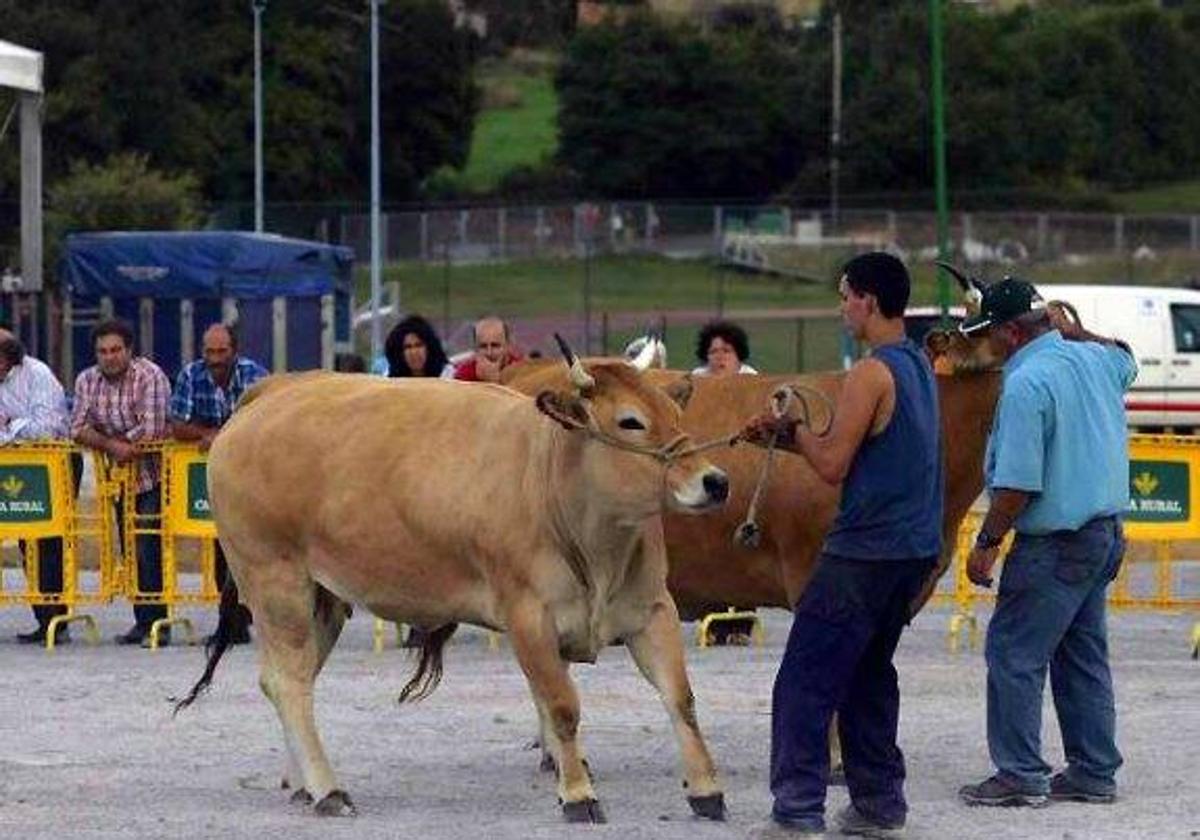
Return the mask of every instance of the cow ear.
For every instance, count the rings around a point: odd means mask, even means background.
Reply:
[[[689,374],[665,387],[664,390],[669,397],[678,404],[681,409],[686,408],[693,392],[693,380],[691,374]]]
[[[570,429],[574,428],[571,421],[584,425],[588,425],[589,415],[582,399],[574,392],[555,392],[547,390],[539,393],[535,399],[535,403],[541,412],[557,422],[565,428]]]

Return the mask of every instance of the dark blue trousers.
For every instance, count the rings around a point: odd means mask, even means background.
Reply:
[[[794,609],[794,620],[774,688],[771,755],[771,787],[775,800],[772,817],[780,823],[811,824],[823,819],[829,771],[829,734],[833,712],[837,711],[846,777],[852,802],[867,817],[887,822],[904,818],[907,808],[903,794],[904,760],[896,743],[899,707],[898,677],[891,661],[902,631],[909,619],[910,604],[932,571],[934,558],[893,561],[863,561],[822,554],[814,576]]]

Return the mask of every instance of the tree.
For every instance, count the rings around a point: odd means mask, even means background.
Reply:
[[[758,29],[709,38],[687,25],[670,25],[640,14],[623,25],[610,24],[578,32],[569,45],[555,82],[560,96],[560,160],[580,175],[586,188],[613,198],[689,196],[713,198],[767,195],[782,177],[789,177],[799,165],[799,153],[793,143],[794,51]]]
[[[189,173],[174,175],[152,170],[145,154],[123,153],[112,157],[100,165],[76,163],[67,177],[59,179],[49,192],[46,217],[47,264],[53,265],[66,233],[91,230],[172,230],[197,228],[204,222],[198,180]]]
[[[253,20],[246,0],[182,0],[142,4],[128,0],[0,0],[4,37],[46,53],[45,176],[48,185],[67,174],[76,160],[97,165],[118,152],[144,153],[155,167],[194,172],[205,196],[214,201],[250,201],[253,191]],[[268,201],[363,200],[368,191],[369,59],[367,19],[362,0],[276,0],[263,15],[266,190]],[[472,80],[473,58],[467,34],[456,31],[445,3],[438,0],[395,0],[381,6],[382,107],[385,151],[385,199],[400,200],[415,196],[421,181],[442,164],[461,164],[469,144],[478,95]],[[0,161],[0,187],[15,183],[15,166]]]

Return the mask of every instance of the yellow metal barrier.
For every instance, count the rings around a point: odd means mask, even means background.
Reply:
[[[1120,610],[1191,611],[1200,610],[1200,593],[1186,594],[1175,591],[1174,573],[1182,563],[1199,562],[1174,560],[1172,552],[1173,543],[1184,540],[1200,540],[1200,504],[1193,502],[1191,489],[1200,487],[1200,438],[1160,435],[1133,435],[1130,439],[1130,507],[1125,515],[1124,532],[1129,544],[1150,544],[1152,553],[1150,560],[1134,559],[1129,551],[1108,594],[1109,607]],[[953,564],[953,593],[939,593],[936,600],[950,600],[956,606],[948,628],[948,648],[957,651],[961,634],[967,630],[969,648],[978,645],[977,621],[974,615],[974,603],[995,601],[995,595],[972,585],[966,576],[966,561],[983,519],[981,514],[969,513],[960,527]],[[1132,585],[1135,569],[1151,566],[1153,579],[1149,591],[1135,592]],[[1192,657],[1200,656],[1200,622],[1192,629]],[[1001,551],[1001,559],[1007,553],[1012,538],[1010,534]]]
[[[760,617],[753,611],[738,610],[733,607],[729,607],[723,612],[707,614],[698,624],[697,631],[697,646],[702,649],[710,646],[710,632],[715,625],[738,622],[749,622],[751,627],[750,637],[755,645],[762,646],[765,641],[765,635]]]
[[[46,648],[53,650],[56,644],[59,628],[68,623],[83,622],[89,643],[98,644],[99,636],[93,616],[75,612],[79,606],[108,603],[114,595],[111,553],[104,548],[110,533],[107,518],[82,512],[75,497],[71,457],[79,451],[69,443],[47,441],[0,448],[0,542],[17,541],[23,545],[25,585],[24,591],[8,591],[0,575],[0,604],[65,605],[67,612],[52,619],[47,628]],[[41,559],[37,539],[58,538],[62,540],[62,592],[42,592],[39,585]],[[86,588],[80,580],[80,550],[88,540],[96,541],[96,584]]]

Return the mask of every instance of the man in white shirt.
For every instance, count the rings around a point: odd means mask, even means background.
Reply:
[[[34,440],[62,440],[68,437],[69,420],[63,388],[51,370],[41,361],[26,354],[22,343],[8,330],[0,328],[0,445],[12,445]],[[62,538],[39,539],[39,591],[46,593],[62,592]],[[33,605],[33,611],[39,627],[33,632],[18,634],[18,641],[24,643],[45,643],[48,626],[52,618],[67,611],[64,605]],[[72,463],[76,492],[82,468],[82,459],[73,454]],[[57,636],[57,643],[70,641],[65,628]]]

